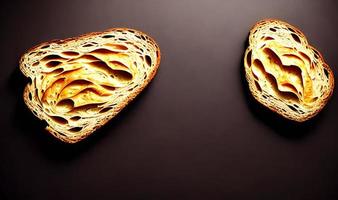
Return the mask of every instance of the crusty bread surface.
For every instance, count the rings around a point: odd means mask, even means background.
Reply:
[[[321,53],[309,44],[304,34],[297,28],[283,21],[272,19],[259,21],[251,30],[249,36],[249,45],[246,50],[244,58],[244,64],[246,79],[248,83],[250,92],[257,101],[273,111],[288,119],[299,122],[305,121],[311,118],[323,109],[332,94],[334,86],[334,78],[330,67],[325,63]]]
[[[100,32],[95,32],[63,40],[56,40],[40,44],[32,48],[21,57],[20,68],[24,75],[30,79],[30,83],[26,85],[23,96],[24,101],[30,110],[40,119],[46,121],[48,125],[46,129],[55,137],[67,143],[75,143],[87,137],[97,129],[105,124],[116,115],[147,86],[156,73],[160,63],[160,49],[154,40],[147,35],[139,31],[126,28],[115,28]]]

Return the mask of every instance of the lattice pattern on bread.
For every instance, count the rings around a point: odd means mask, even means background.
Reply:
[[[304,34],[294,27],[284,22],[277,20],[264,20],[257,23],[250,32],[249,39],[249,46],[245,52],[244,63],[246,78],[249,84],[249,88],[255,99],[272,110],[289,119],[297,121],[304,121],[316,115],[325,105],[333,90],[334,83],[333,74],[329,67],[324,61],[321,55],[316,49],[309,45]]]
[[[25,102],[35,115],[48,123],[47,130],[55,136],[65,142],[74,143],[86,137],[113,117],[125,106],[148,84],[155,74],[160,62],[160,53],[157,44],[148,36],[138,31],[129,29],[112,29],[104,32],[92,33],[75,38],[50,42],[39,45],[26,53],[21,59],[20,66],[23,73],[31,79],[31,83],[27,85],[24,94]]]

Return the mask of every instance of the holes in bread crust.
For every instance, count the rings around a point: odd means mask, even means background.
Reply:
[[[101,37],[103,38],[114,38],[116,36],[108,34],[103,36]]]
[[[319,55],[320,55],[318,51],[316,49],[312,48],[312,49],[314,53],[314,57],[317,59],[321,58],[320,57]]]
[[[283,85],[281,86],[288,88],[288,90],[294,92],[292,93],[297,94],[298,91],[297,90],[295,87],[296,86],[291,85],[293,84],[288,83],[284,83],[280,85]],[[298,93],[301,94],[301,92]]]
[[[63,124],[68,124],[68,121],[62,117],[58,116],[50,116],[51,119],[55,122],[59,124],[65,125]]]
[[[263,51],[267,56],[270,61],[280,66],[282,65],[281,59],[279,57],[272,49],[268,48],[264,48]]]
[[[32,95],[33,94],[29,93],[29,97],[28,95],[30,102],[32,99]]]
[[[49,45],[45,45],[41,47],[41,49],[45,49],[51,46]]]
[[[303,52],[299,51],[301,52],[299,52],[302,58],[306,60],[305,61],[309,64],[310,64],[311,67],[311,61],[310,57]]]
[[[47,63],[46,62],[46,66],[50,68],[56,67],[57,66],[63,62],[57,61],[51,61]]]
[[[267,36],[262,39],[266,41],[270,40],[274,40],[274,38],[269,36]]]
[[[70,132],[74,132],[75,133],[80,131],[84,128],[80,127],[76,127],[69,129]]]
[[[326,68],[322,69],[324,70],[324,73],[327,78],[329,78],[329,73],[327,69]]]
[[[62,54],[68,56],[73,57],[81,55],[80,54],[80,53],[73,51],[65,51],[63,52],[62,53]]]
[[[253,81],[255,82],[256,89],[260,92],[262,92],[262,90],[258,82],[257,81]]]
[[[251,64],[252,50],[250,50],[247,54],[246,60],[247,64],[247,66],[249,66],[250,68]]]
[[[79,116],[74,116],[70,118],[70,120],[75,121],[77,121],[81,119],[81,117]]]
[[[297,34],[293,33],[291,33],[292,38],[296,41],[296,42],[301,43],[301,41]]]
[[[290,105],[287,104],[288,107],[295,112],[298,112],[298,108],[297,110],[294,106]]]
[[[260,73],[265,74],[266,72],[262,62],[260,61],[262,60],[256,59],[255,59],[253,63],[253,66],[258,69]],[[257,78],[258,80],[258,77]]]
[[[127,66],[121,62],[117,61],[110,61],[109,64],[113,66],[112,67],[113,69],[117,69],[128,70],[128,66]]]
[[[62,100],[56,104],[57,109],[61,112],[67,112],[73,109],[74,105],[74,101],[70,99],[64,99]]]
[[[133,77],[132,74],[126,71],[120,70],[114,70],[113,77],[114,78],[116,78],[122,81],[128,81],[132,80]]]
[[[105,107],[107,108],[104,108],[98,112],[103,113],[107,112],[113,108],[109,107]]]
[[[40,60],[43,61],[58,60],[64,60],[66,59],[60,56],[61,55],[52,54],[50,55],[45,56],[43,59]]]
[[[289,27],[288,26],[288,30],[295,33],[295,30]]]
[[[47,73],[47,74],[51,75],[54,74],[58,74],[64,71],[64,69],[62,68],[58,68],[52,71]]]
[[[270,31],[275,32],[276,32],[276,29],[274,28],[270,28]]]
[[[95,45],[93,44],[90,43],[83,45],[83,47],[91,47]]]
[[[146,55],[145,58],[145,60],[149,67],[150,66],[152,65],[152,61],[150,56],[148,55]]]

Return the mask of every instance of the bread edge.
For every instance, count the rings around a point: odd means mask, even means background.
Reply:
[[[84,34],[74,37],[63,39],[56,39],[46,42],[44,42],[34,46],[26,51],[21,57],[19,63],[20,69],[25,76],[29,78],[24,72],[24,65],[22,65],[22,58],[32,51],[36,50],[43,46],[48,45],[52,43],[62,44],[70,41],[83,39],[94,36],[104,34],[104,33],[118,30],[122,30],[126,31],[130,30],[141,35],[147,36],[152,43],[155,44],[157,55],[157,61],[153,69],[150,73],[146,80],[141,83],[143,84],[139,86],[137,90],[135,90],[129,94],[128,99],[114,109],[114,114],[107,118],[103,120],[93,129],[89,131],[83,132],[77,137],[69,137],[65,135],[62,135],[56,131],[50,128],[49,124],[45,128],[48,132],[58,139],[66,143],[70,143],[71,144],[76,143],[86,138],[91,135],[109,121],[120,113],[122,109],[126,107],[134,98],[143,91],[154,78],[158,70],[161,60],[161,53],[159,45],[155,41],[152,37],[145,33],[141,31],[130,28],[111,28],[105,30],[101,32],[92,32]],[[29,100],[28,83],[25,87],[23,94],[24,101],[27,107],[33,112],[34,108],[30,105]],[[45,120],[40,118],[39,118],[41,120]]]
[[[268,108],[270,110],[285,118],[299,123],[304,122],[312,118],[317,115],[320,111],[324,109],[325,105],[326,105],[333,94],[335,84],[334,83],[334,76],[333,72],[330,67],[325,61],[320,51],[310,44],[308,39],[304,33],[297,27],[286,22],[282,20],[271,18],[268,18],[260,20],[253,25],[249,32],[248,38],[249,40],[250,36],[254,30],[264,22],[268,22],[268,23],[277,21],[278,22],[287,25],[285,26],[290,26],[294,29],[302,34],[307,42],[308,47],[311,48],[317,52],[319,57],[318,60],[322,60],[323,66],[328,72],[329,76],[329,91],[327,95],[322,100],[319,108],[314,112],[308,115],[306,115],[302,118],[295,118],[288,116],[283,113],[279,112],[271,107],[267,106],[260,101],[259,97],[258,97],[251,91],[252,89],[253,88],[249,87],[251,95],[261,104]],[[246,57],[248,47],[250,47],[250,43],[249,42],[247,47],[246,48],[245,55]],[[250,84],[246,72],[245,75],[248,85]],[[244,62],[245,64],[245,59]]]

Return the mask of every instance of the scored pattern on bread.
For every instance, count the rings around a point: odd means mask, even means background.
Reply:
[[[250,32],[249,39],[249,45],[245,52],[244,63],[246,78],[249,84],[249,88],[255,99],[265,106],[286,118],[300,122],[307,120],[316,115],[325,105],[332,94],[334,85],[333,73],[319,52],[309,44],[304,34],[293,26],[285,22],[278,20],[264,20],[257,23]]]
[[[145,34],[135,30],[118,28],[101,32],[88,34],[73,38],[48,42],[38,45],[23,55],[20,62],[20,68],[24,75],[31,79],[31,83],[26,86],[24,93],[24,101],[37,117],[48,122],[47,130],[55,136],[65,142],[74,143],[79,141],[89,135],[112,118],[136,96],[151,80],[155,74],[160,62],[160,50],[155,41]]]

